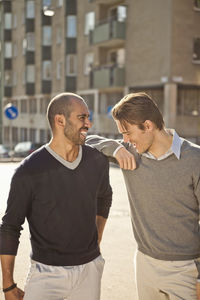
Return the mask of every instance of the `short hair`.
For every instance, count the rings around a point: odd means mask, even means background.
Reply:
[[[54,119],[56,114],[64,115],[65,119],[68,119],[73,109],[72,103],[74,99],[75,100],[81,101],[86,104],[83,98],[77,94],[71,93],[65,92],[67,93],[63,93],[59,94],[52,99],[49,103],[47,109],[47,118],[49,122],[49,124],[52,130],[54,129]]]
[[[150,96],[144,92],[140,92],[136,93],[131,93],[125,96],[113,107],[112,111],[112,115],[115,120],[119,120],[121,124],[125,127],[126,127],[126,123],[134,124],[139,126],[139,128],[144,129],[143,123],[147,120],[151,121],[156,125],[159,130],[162,130],[164,126],[164,122],[163,117],[156,104]]]

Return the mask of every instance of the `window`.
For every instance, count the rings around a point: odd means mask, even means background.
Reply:
[[[200,63],[200,38],[196,38],[194,39],[193,50],[193,62],[197,62]]]
[[[91,71],[94,60],[94,54],[92,53],[87,53],[85,57],[84,68],[84,73],[85,75],[89,75],[89,74]]]
[[[195,7],[200,9],[200,0],[194,0],[194,5]]]
[[[43,0],[43,6],[51,6],[51,2],[53,1],[49,0]]]
[[[17,143],[18,139],[18,128],[16,127],[12,127],[12,141],[15,143]]]
[[[43,46],[50,46],[52,42],[52,30],[51,26],[43,26]]]
[[[122,22],[126,20],[127,15],[127,11],[126,6],[118,6],[117,9],[117,17],[119,18],[117,18],[119,22]]]
[[[43,61],[43,66],[42,79],[45,80],[50,80],[51,78],[51,61]]]
[[[5,70],[4,73],[4,80],[5,86],[12,86],[12,71],[8,70]]]
[[[36,141],[36,129],[30,128],[29,134],[30,138],[30,139],[34,144]]]
[[[26,54],[27,44],[27,39],[24,38],[22,42],[22,54],[25,55]]]
[[[12,43],[10,42],[5,42],[5,53],[4,54],[5,58],[12,58]]]
[[[30,19],[34,19],[35,17],[35,2],[33,1],[27,1],[26,8],[26,18]]]
[[[33,32],[29,32],[29,34],[28,32],[26,36],[27,42],[27,50],[30,51],[34,51],[35,49],[35,34]]]
[[[33,114],[37,113],[37,101],[34,97],[33,99],[30,99],[29,102],[29,112]]]
[[[46,103],[46,99],[44,98],[40,98],[40,114],[45,114],[46,112],[46,107],[47,109]]]
[[[59,7],[63,6],[63,0],[57,0],[57,7]]]
[[[35,81],[35,65],[27,65],[26,68],[26,82],[29,83],[34,83]]]
[[[177,108],[179,116],[180,115],[186,115],[199,116],[200,112],[200,91],[199,89],[191,88],[180,88],[178,92],[178,103]]]
[[[85,17],[85,35],[88,35],[90,30],[93,30],[95,25],[95,14],[94,12],[90,12],[86,14]]]
[[[75,76],[76,74],[76,55],[70,54],[71,55],[67,55],[66,60],[66,75],[69,76]]]
[[[76,29],[76,16],[74,16],[70,15],[72,16],[67,16],[67,28],[66,33],[67,31],[67,37],[71,38],[75,38],[77,34]]]
[[[4,28],[7,29],[12,29],[12,14],[10,13],[5,13],[4,18]]]
[[[26,99],[22,99],[20,102],[21,109],[21,113],[27,113],[27,100]]]
[[[45,143],[46,141],[46,130],[42,129],[40,129],[40,143]]]
[[[124,48],[120,48],[120,49],[115,50],[117,51],[112,51],[107,54],[109,54],[108,61],[109,63],[118,67],[124,67],[125,63],[125,50]]]
[[[27,141],[27,137],[28,139],[27,134],[27,128],[20,128],[20,138],[21,142]]]
[[[121,22],[125,21],[127,15],[125,14],[127,14],[126,10],[126,6],[119,6],[112,8],[110,11],[110,15],[111,19],[117,20],[117,21]]]
[[[63,62],[57,62],[57,68],[56,77],[58,80],[61,79],[62,63]]]

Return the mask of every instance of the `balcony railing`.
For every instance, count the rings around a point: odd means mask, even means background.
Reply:
[[[113,87],[119,87],[124,86],[125,80],[125,71],[124,67],[114,66],[107,66],[96,69],[93,69],[91,72],[90,76],[91,76],[90,84],[90,88],[97,88],[97,89]]]
[[[124,40],[125,38],[125,21],[111,20],[107,21],[98,25],[91,31],[90,32],[90,44],[95,44],[107,41],[114,39],[120,39]]]

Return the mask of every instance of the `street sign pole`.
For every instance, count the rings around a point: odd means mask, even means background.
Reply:
[[[13,139],[12,124],[12,120],[16,119],[18,115],[18,111],[17,107],[16,107],[10,103],[8,104],[4,107],[4,111],[5,115],[9,120],[9,136],[10,150],[12,150],[13,144]]]

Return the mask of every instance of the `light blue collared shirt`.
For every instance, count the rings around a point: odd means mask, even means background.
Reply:
[[[159,157],[158,158],[154,156],[154,155],[149,152],[142,153],[142,155],[151,159],[160,160],[162,160],[173,154],[178,158],[176,159],[180,159],[181,152],[181,148],[183,141],[183,139],[179,137],[179,136],[174,129],[167,129],[167,132],[171,135],[173,135],[173,139],[171,148],[164,154]]]

